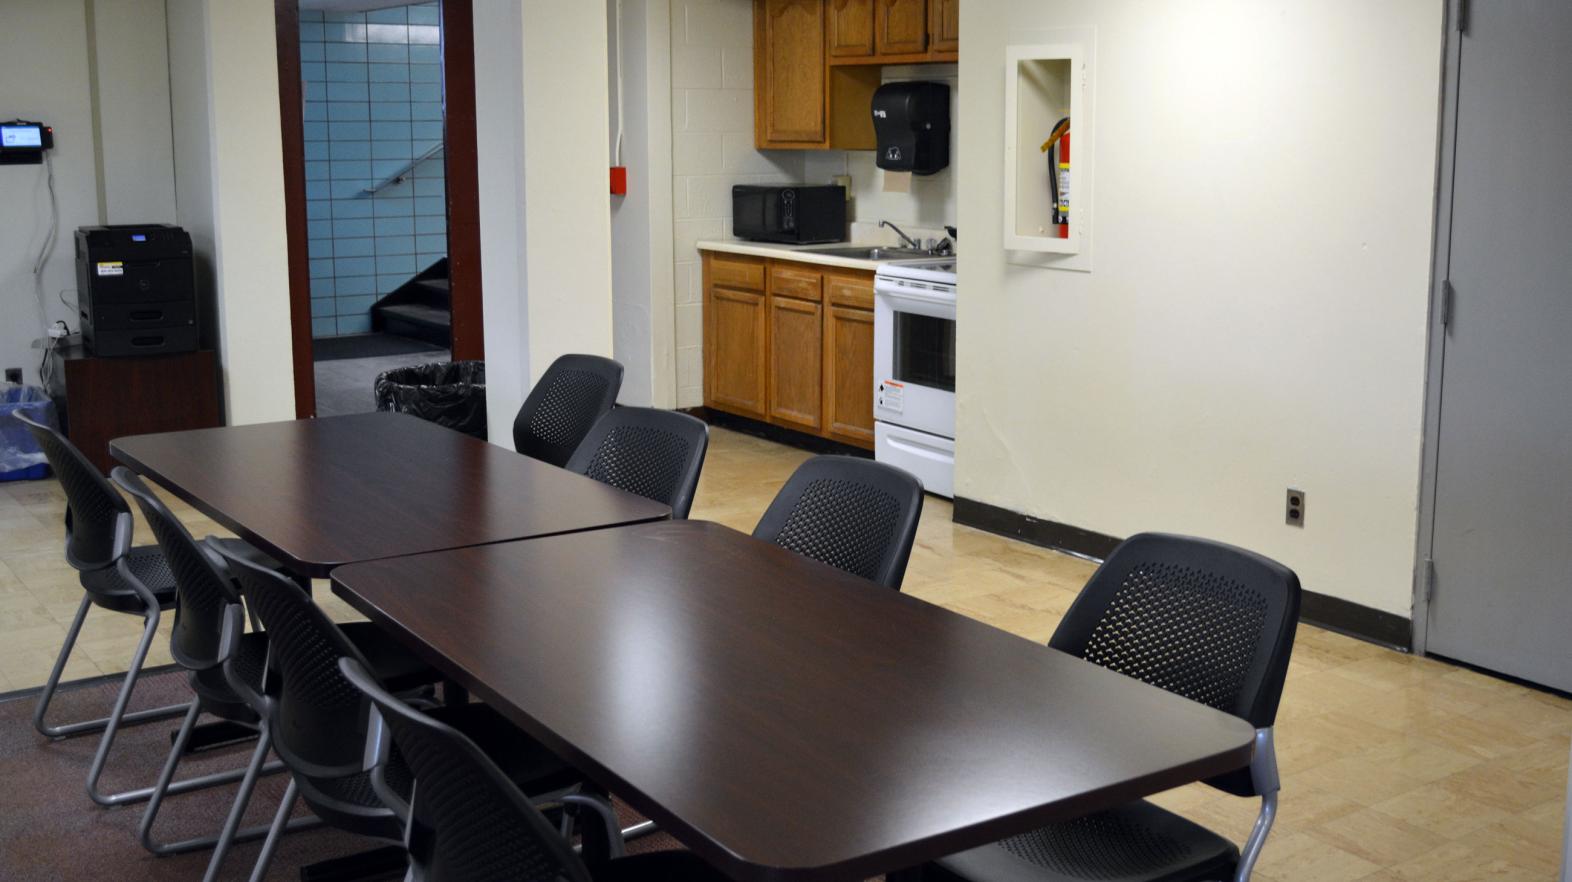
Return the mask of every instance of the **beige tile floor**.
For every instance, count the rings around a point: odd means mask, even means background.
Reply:
[[[1266,882],[1551,880],[1558,872],[1572,715],[1572,702],[1442,663],[1389,651],[1305,625],[1300,630],[1278,724],[1278,745],[1284,780],[1279,820],[1255,877]],[[1035,641],[1045,641],[1093,568],[1088,562],[953,524],[949,503],[929,497],[903,590]],[[64,499],[53,481],[0,485],[0,691],[41,684],[81,595],[74,575],[60,557],[60,525]],[[750,437],[716,429],[692,516],[749,530],[777,489],[805,453]],[[91,613],[79,652],[66,673],[79,677],[122,671],[140,630],[133,618]],[[1257,804],[1194,785],[1157,796],[1155,800],[1242,842],[1254,818]],[[222,531],[185,505],[170,504],[198,536]],[[354,615],[324,590],[317,593],[338,619]],[[150,663],[167,663],[167,645],[159,640]]]

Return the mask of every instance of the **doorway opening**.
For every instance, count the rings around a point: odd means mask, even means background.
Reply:
[[[381,373],[398,367],[481,358],[481,347],[473,109],[473,35],[468,0],[278,0],[278,29],[291,266],[291,289],[298,416],[331,416],[375,410],[374,382]]]

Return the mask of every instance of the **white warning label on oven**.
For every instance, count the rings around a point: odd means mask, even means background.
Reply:
[[[903,413],[904,384],[891,380],[884,380],[879,383],[877,390],[877,406],[882,409],[898,413]]]
[[[96,264],[96,271],[98,276],[122,276],[124,272],[123,262],[119,261],[103,261]]]

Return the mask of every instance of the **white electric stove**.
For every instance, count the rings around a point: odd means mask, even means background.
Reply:
[[[956,274],[954,257],[882,263],[875,276],[874,373],[875,459],[907,470],[919,478],[927,491],[951,498],[954,491]]]

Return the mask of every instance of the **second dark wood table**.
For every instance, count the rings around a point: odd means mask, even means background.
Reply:
[[[346,601],[733,877],[745,880],[858,880],[1244,766],[1251,756],[1253,731],[1249,723],[719,526],[695,521],[671,521],[347,566],[333,572],[333,590]]]
[[[334,567],[346,563],[669,518],[669,507],[411,416],[387,413],[367,414],[120,438],[110,444],[111,454],[303,576],[325,577]]]

